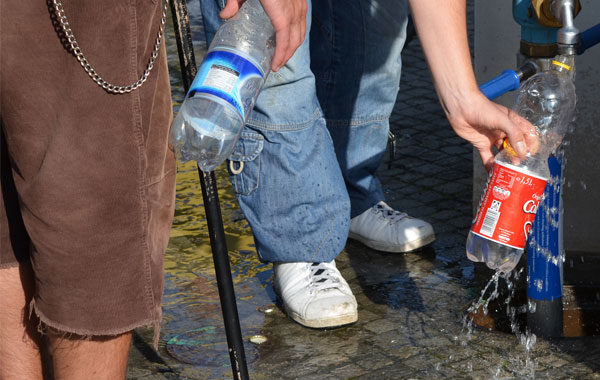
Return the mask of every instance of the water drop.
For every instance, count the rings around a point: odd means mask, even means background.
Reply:
[[[538,279],[534,281],[534,284],[537,289],[537,290],[541,292],[543,288],[543,281],[540,279]]]
[[[268,304],[258,308],[258,312],[259,311],[265,314],[270,314],[274,312],[276,306],[272,304]]]
[[[259,345],[264,343],[268,340],[266,336],[262,335],[254,335],[249,338],[249,341],[257,345]]]
[[[528,301],[528,309],[529,313],[535,313],[536,311],[536,307],[537,303],[530,299]]]

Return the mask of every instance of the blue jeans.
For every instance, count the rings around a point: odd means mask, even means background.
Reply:
[[[397,0],[319,0],[313,2],[313,23],[310,35],[311,68],[316,78],[318,98],[324,113],[351,201],[351,217],[355,217],[385,198],[382,187],[375,174],[382,160],[388,139],[389,119],[398,94],[401,72],[401,53],[406,37],[406,27],[408,19],[407,1]]]
[[[358,215],[384,198],[380,183],[374,176],[386,147],[390,115],[397,95],[401,69],[400,54],[404,42],[407,15],[405,2],[396,0],[373,1],[359,0],[318,0],[313,11],[309,0],[306,39],[284,67],[269,76],[230,159],[230,175],[238,201],[252,229],[260,259],[269,262],[332,261],[345,246],[351,216]],[[209,44],[221,22],[217,15],[225,0],[201,0],[205,32]],[[314,19],[314,29],[310,32],[310,24]],[[243,161],[242,173],[236,174]]]

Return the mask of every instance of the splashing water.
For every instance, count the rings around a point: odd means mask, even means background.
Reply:
[[[494,379],[499,379],[503,368],[521,377],[533,380],[538,362],[532,358],[531,354],[537,342],[537,337],[527,329],[522,333],[518,320],[518,315],[529,312],[534,312],[536,308],[535,303],[530,301],[523,305],[517,307],[511,306],[511,301],[515,298],[516,284],[525,269],[521,268],[520,270],[511,272],[505,275],[498,272],[494,273],[481,292],[479,298],[467,309],[465,314],[462,319],[461,338],[455,337],[455,340],[460,340],[460,345],[467,348],[467,354],[469,353],[468,346],[474,335],[474,315],[479,311],[485,315],[489,313],[488,307],[491,302],[500,298],[501,294],[499,290],[500,279],[503,279],[506,283],[508,294],[503,302],[506,307],[506,315],[509,321],[511,331],[516,337],[520,345],[524,351],[524,357],[509,357],[508,364],[500,365],[491,373]],[[470,359],[465,366],[468,372],[472,372],[472,363]]]

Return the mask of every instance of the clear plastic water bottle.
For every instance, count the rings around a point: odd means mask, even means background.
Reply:
[[[483,195],[466,243],[466,252],[469,259],[476,262],[485,262],[489,268],[505,273],[510,272],[517,264],[524,250],[525,244],[546,185],[550,175],[548,167],[548,157],[560,144],[568,128],[574,117],[576,101],[575,88],[573,81],[574,69],[574,58],[570,56],[557,56],[552,62],[550,69],[534,75],[520,86],[514,108],[516,112],[534,125],[539,138],[540,144],[536,151],[529,153],[524,159],[520,159],[505,140],[505,148],[496,155],[488,181],[487,189]]]
[[[247,0],[233,18],[224,22],[217,32],[171,127],[170,137],[178,157],[183,163],[194,159],[203,171],[211,171],[218,167],[231,153],[266,78],[270,71],[275,45],[275,31],[259,0]]]

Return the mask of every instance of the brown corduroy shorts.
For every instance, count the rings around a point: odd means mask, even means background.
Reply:
[[[0,110],[2,130],[2,160],[0,210],[0,269],[30,261],[34,271],[36,289],[31,307],[45,325],[62,332],[83,335],[114,335],[145,325],[160,324],[163,286],[163,260],[173,216],[176,166],[174,155],[168,144],[168,130],[173,116],[164,42],[149,77],[141,88],[123,96],[110,94],[95,84],[60,40],[52,8],[43,0],[29,1],[2,1],[0,12]],[[79,45],[91,65],[107,82],[127,86],[136,81],[145,70],[160,26],[161,0],[63,0],[64,9]]]

